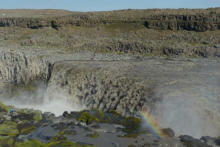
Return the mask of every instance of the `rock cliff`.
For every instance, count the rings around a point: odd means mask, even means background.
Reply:
[[[145,100],[145,89],[143,84],[135,78],[130,77],[125,75],[125,73],[120,73],[113,69],[106,69],[102,64],[94,65],[94,63],[90,64],[85,61],[85,63],[80,63],[84,61],[65,61],[54,60],[51,58],[49,58],[31,55],[29,52],[19,51],[6,51],[2,50],[1,53],[0,67],[1,87],[1,93],[9,92],[10,93],[14,93],[15,87],[19,88],[19,85],[23,87],[28,86],[32,82],[41,81],[47,84],[47,92],[52,93],[55,91],[60,91],[68,97],[67,100],[74,105],[76,103],[80,105],[90,109],[95,108],[99,108],[100,110],[107,111],[116,110],[124,115],[134,115],[137,111],[141,109],[144,104]]]
[[[170,9],[162,10],[158,9],[144,10],[126,10],[107,12],[93,12],[83,13],[63,11],[47,10],[38,10],[40,11],[32,10],[19,10],[15,11],[1,10],[0,23],[0,27],[20,27],[31,28],[35,29],[45,27],[51,27],[57,29],[61,27],[70,26],[91,26],[111,24],[120,24],[124,25],[138,23],[144,25],[148,28],[154,29],[173,30],[180,30],[199,31],[216,30],[220,29],[220,13],[219,8],[214,8],[210,9],[180,9],[176,10]],[[25,12],[32,14],[32,15],[25,14]],[[20,14],[22,15],[17,15],[16,13]],[[45,13],[45,15],[41,14]]]

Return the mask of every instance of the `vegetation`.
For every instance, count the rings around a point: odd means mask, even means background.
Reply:
[[[46,50],[50,49],[54,50],[59,49],[60,52],[65,52],[72,51],[76,52],[83,51],[90,51],[98,53],[135,54],[133,55],[179,57],[219,57],[220,55],[219,45],[220,39],[220,31],[217,29],[219,22],[213,25],[212,17],[216,18],[215,16],[220,13],[220,9],[196,10],[190,10],[182,9],[178,10],[126,10],[110,12],[88,13],[74,13],[66,11],[62,11],[56,14],[56,10],[44,12],[53,18],[43,18],[47,15],[42,16],[41,10],[28,13],[24,13],[25,10],[18,10],[22,16],[23,14],[26,21],[18,19],[16,25],[21,25],[20,27],[11,26],[0,27],[0,46],[7,48],[21,48],[29,50],[41,49]],[[57,28],[53,28],[50,21],[56,23]],[[202,23],[195,23],[195,20],[202,21],[209,21]],[[18,16],[19,12],[17,13],[14,12],[9,14]],[[38,24],[45,21],[49,23],[42,24]],[[11,20],[8,20],[6,24],[10,24]],[[30,25],[22,25],[24,23],[28,23]],[[33,18],[30,19],[30,13]],[[38,25],[42,25],[42,27],[37,27]],[[58,17],[61,15],[66,17]],[[27,89],[31,90],[31,86]],[[174,28],[179,26],[181,28]],[[26,18],[27,14],[29,18]],[[210,31],[214,29],[216,31]]]
[[[137,131],[140,129],[141,121],[139,118],[133,117],[128,117],[127,119],[126,117],[125,124],[126,128],[125,129],[126,132],[134,132],[134,130]]]
[[[15,143],[15,147],[57,147],[55,146],[64,147],[93,147],[95,146],[86,145],[82,145],[74,143],[65,138],[61,139],[63,140],[51,140],[49,143],[45,144],[37,140],[31,140],[24,142],[17,142]]]
[[[12,132],[7,132],[8,134],[3,134],[5,135],[3,137],[1,133],[0,140],[0,145],[4,146],[8,146],[23,147],[53,147],[57,146],[62,147],[92,147],[94,146],[86,145],[82,145],[74,143],[69,140],[65,137],[64,138],[63,133],[59,133],[59,135],[53,138],[47,143],[43,143],[37,140],[20,141],[18,141],[14,142],[14,137],[13,139],[14,133],[11,137],[11,133]],[[0,131],[2,131],[1,129]],[[8,135],[10,136],[6,136]]]
[[[4,121],[4,123],[0,125],[0,135],[3,136],[16,136],[18,133],[17,124],[14,122],[8,121]]]
[[[98,138],[99,136],[100,135],[96,132],[92,134],[87,135],[89,136],[88,137],[94,138]]]
[[[0,102],[0,113],[4,112],[8,112],[10,110],[10,106],[7,106]]]
[[[92,123],[94,121],[99,122],[100,120],[98,118],[91,114],[85,111],[82,111],[80,114],[79,118],[78,119],[78,120],[88,124]]]

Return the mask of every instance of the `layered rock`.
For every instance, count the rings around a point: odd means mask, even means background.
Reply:
[[[13,13],[10,13],[10,11],[4,10],[1,11],[3,15],[0,18],[0,26],[5,27],[10,27],[14,26],[18,27],[33,28],[51,27],[57,29],[64,26],[91,26],[103,24],[127,24],[140,24],[144,25],[148,28],[156,29],[173,30],[180,30],[199,31],[216,30],[220,29],[220,14],[219,8],[214,9],[192,9],[166,10],[153,9],[151,10],[127,10],[107,12],[88,12],[90,13],[65,12],[61,11],[62,16],[56,15],[59,11],[50,15],[50,11],[41,10],[37,11],[35,9],[36,14],[34,16],[33,11],[29,10],[17,10],[17,13],[22,15],[19,17]],[[33,14],[32,18],[28,15],[23,15],[24,11]],[[41,11],[45,12],[45,16],[39,15]]]
[[[1,51],[0,56],[0,76],[1,82],[6,83],[10,83],[15,85],[18,84],[25,84],[32,80],[40,79],[42,80],[46,80],[50,77],[48,77],[50,71],[49,69],[49,65],[50,65],[47,61],[42,58],[38,56],[28,55],[28,53],[25,53],[17,51]]]

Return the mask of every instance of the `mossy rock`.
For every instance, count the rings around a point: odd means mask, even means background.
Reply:
[[[121,137],[130,138],[136,138],[140,135],[142,134],[140,133],[129,133],[123,136],[119,136]]]
[[[34,124],[27,122],[23,122],[25,123],[18,124],[17,127],[19,131],[19,134],[27,134],[31,133],[35,128],[36,130],[36,126]]]
[[[34,121],[38,122],[38,121],[42,120],[42,115],[40,111],[37,111],[33,113],[33,117]]]
[[[81,111],[83,112],[80,112],[80,117],[79,115],[78,120],[88,124],[91,124],[94,120],[96,122],[100,122],[100,120],[98,118],[91,114],[85,111]]]
[[[4,123],[0,125],[0,135],[9,136],[16,136],[18,133],[19,132],[17,128],[17,124],[15,122],[5,121]]]
[[[13,120],[17,120],[18,118],[18,120],[27,121],[34,121],[34,114],[32,113],[22,113],[24,112],[20,113],[18,111],[18,114],[12,117]]]
[[[126,118],[126,119],[123,123],[123,124],[125,127],[125,132],[129,133],[133,133],[141,131],[140,130],[141,124],[141,120],[139,118],[133,117],[130,117]]]
[[[15,147],[50,147],[46,145],[48,144],[43,144],[43,143],[37,140],[31,140],[27,141],[21,142],[16,142],[15,145]]]
[[[98,138],[99,136],[99,135],[96,131],[95,133],[89,134],[86,136],[93,138]]]
[[[95,146],[87,145],[82,145],[75,143],[72,142],[66,138],[61,139],[63,140],[51,140],[49,143],[45,144],[37,140],[31,140],[19,142],[16,142],[14,146],[17,147],[93,147]],[[6,145],[9,145],[9,146],[10,147],[10,145],[11,144],[7,144],[7,141],[6,144]]]
[[[10,108],[10,106],[7,106],[0,102],[0,113],[3,112],[9,112]]]
[[[105,116],[105,114],[100,110],[95,108],[94,107],[92,111],[94,111],[98,112],[99,116],[102,118],[106,117]]]
[[[126,118],[121,115],[121,114],[114,110],[111,110],[111,112],[110,110],[108,114],[110,118],[110,123],[120,124],[121,125],[125,125]]]
[[[122,115],[115,110],[110,110],[109,113],[110,113],[117,116],[121,116]]]
[[[46,147],[92,147],[94,146],[86,145],[81,145],[74,143],[67,138],[68,137],[63,136],[64,134],[63,130],[62,132],[61,130],[58,135],[52,138],[49,143],[48,143]]]
[[[72,136],[77,134],[76,131],[72,130],[64,130],[64,132],[63,130],[64,134],[71,135]]]
[[[36,126],[32,126],[24,128],[23,128],[20,133],[23,134],[28,134],[35,130],[36,128]]]
[[[105,115],[107,114],[98,109],[93,109],[91,112],[94,117],[98,119],[96,120],[99,120],[100,123],[110,123],[110,119],[108,115]]]
[[[11,147],[13,144],[13,139],[14,141],[13,137],[7,136],[0,136],[0,146],[3,147]]]

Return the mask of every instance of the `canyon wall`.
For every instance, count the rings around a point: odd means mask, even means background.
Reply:
[[[32,10],[19,10],[11,12],[6,10],[1,10],[0,13],[3,15],[0,15],[0,27],[22,27],[35,29],[45,27],[51,27],[57,29],[61,27],[70,26],[93,26],[111,24],[121,24],[119,25],[137,24],[135,23],[141,24],[151,29],[174,30],[202,31],[212,30],[212,31],[220,29],[220,13],[219,8],[214,8],[212,9],[166,9],[134,10],[124,10],[108,12],[92,12],[84,13],[76,12],[60,11],[60,14],[58,16],[59,11],[55,12],[52,10],[38,10],[40,11]],[[23,14],[18,17],[15,13]],[[30,16],[24,12],[33,14]],[[46,15],[42,15],[43,12]]]

